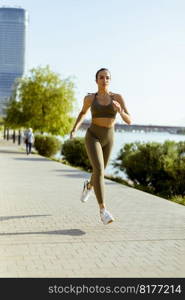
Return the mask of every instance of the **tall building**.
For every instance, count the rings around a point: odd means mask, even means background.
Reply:
[[[19,78],[23,75],[25,66],[25,47],[27,16],[27,12],[23,8],[11,7],[0,7],[0,115],[3,115],[3,109],[5,104],[8,100],[12,92],[12,89],[16,78]]]

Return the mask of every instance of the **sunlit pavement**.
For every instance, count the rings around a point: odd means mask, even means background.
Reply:
[[[0,146],[0,277],[146,277],[185,277],[185,207],[169,201],[117,183],[109,180],[105,180],[105,190],[107,207],[116,219],[113,223],[104,226],[100,220],[97,202],[93,196],[85,205],[79,201],[84,179],[88,178],[90,174],[48,159],[35,154],[27,155],[22,151],[22,147],[10,143],[2,142]]]

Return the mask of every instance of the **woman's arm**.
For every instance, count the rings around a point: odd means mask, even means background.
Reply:
[[[70,138],[74,137],[74,135],[79,128],[83,121],[91,105],[92,100],[92,96],[87,95],[86,97],[85,95],[83,106],[76,120],[72,130],[71,129]]]
[[[129,126],[131,123],[131,117],[129,113],[125,104],[124,98],[121,96],[123,95],[117,94],[115,98],[116,101],[113,101],[113,102],[123,121],[127,123]]]

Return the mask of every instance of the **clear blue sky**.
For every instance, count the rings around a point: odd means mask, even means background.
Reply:
[[[39,65],[44,66],[49,64],[53,71],[60,73],[62,77],[75,76],[76,92],[79,110],[83,102],[83,98],[87,93],[96,91],[96,85],[94,78],[97,68],[106,67],[110,69],[112,76],[111,91],[121,93],[125,99],[126,104],[135,124],[185,125],[185,86],[184,82],[185,72],[185,0],[179,0],[64,0],[19,0],[7,1],[3,0],[0,4],[19,5],[27,10],[29,14],[29,23],[27,35],[26,71]],[[122,119],[117,117],[119,123]]]

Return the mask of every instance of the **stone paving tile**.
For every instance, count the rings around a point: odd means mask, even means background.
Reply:
[[[0,277],[138,277],[185,277],[185,207],[169,201],[105,179],[106,199],[108,207],[116,218],[115,222],[107,226],[103,225],[99,218],[98,206],[95,198],[90,199],[85,205],[79,201],[84,178],[88,178],[89,174],[68,166],[34,155],[28,157],[20,151],[20,147],[4,143],[0,145],[0,163],[1,169],[0,182],[1,186],[0,193]]]

